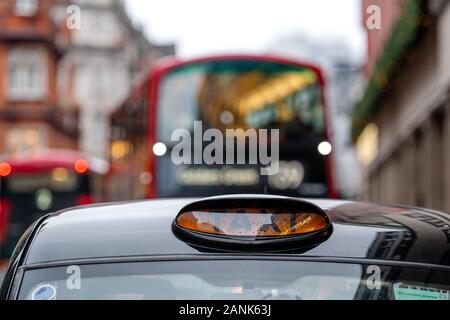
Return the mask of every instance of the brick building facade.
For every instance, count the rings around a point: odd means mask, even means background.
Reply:
[[[56,38],[63,38],[67,33],[64,26],[58,26],[52,18],[52,11],[55,1],[51,0],[1,0],[0,5],[0,153],[10,153],[43,148],[78,148],[77,136],[76,111],[67,110],[63,111],[58,107],[57,80],[57,66],[62,53],[56,42]]]
[[[59,148],[80,149],[89,154],[106,159],[109,155],[109,116],[125,100],[134,84],[144,78],[155,60],[174,53],[174,45],[158,46],[149,41],[141,30],[135,27],[128,14],[123,0],[0,0],[0,154],[45,148]],[[76,10],[79,25],[73,25]]]

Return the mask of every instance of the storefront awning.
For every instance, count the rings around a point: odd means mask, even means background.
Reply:
[[[379,58],[374,70],[370,78],[362,99],[357,104],[354,110],[352,122],[352,138],[356,140],[370,120],[376,110],[379,100],[384,92],[386,91],[388,82],[395,74],[409,48],[414,44],[424,20],[424,0],[407,0],[403,8],[400,16],[396,24],[390,37],[386,43],[383,53]]]

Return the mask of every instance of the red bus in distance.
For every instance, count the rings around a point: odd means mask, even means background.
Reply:
[[[81,153],[70,150],[48,150],[42,152],[11,156],[0,158],[0,253],[2,259],[9,258],[17,241],[29,225],[45,214],[78,205],[95,203],[93,191],[94,176],[106,174],[109,165],[104,161],[86,156]]]
[[[310,198],[336,198],[336,188],[334,180],[332,142],[329,121],[329,112],[324,96],[326,84],[320,69],[312,64],[268,55],[230,55],[226,56],[211,56],[192,60],[165,59],[155,65],[148,78],[135,87],[130,97],[112,117],[112,164],[116,183],[111,183],[115,195],[138,199],[143,198],[196,197],[238,193],[271,194]],[[267,176],[261,174],[262,163],[213,163],[174,163],[171,155],[179,141],[172,141],[172,134],[179,129],[183,129],[195,140],[195,124],[201,122],[203,130],[216,129],[224,134],[230,129],[244,132],[279,129],[279,169],[277,174]],[[208,147],[208,142],[202,141],[201,151]],[[250,150],[246,143],[246,156],[248,161]],[[223,159],[227,154],[227,148],[223,149]],[[130,187],[120,188],[120,182]],[[192,146],[192,155],[197,151]]]

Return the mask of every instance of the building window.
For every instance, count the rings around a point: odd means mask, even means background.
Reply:
[[[43,126],[29,124],[25,125],[13,127],[12,126],[6,130],[5,149],[6,153],[13,153],[30,152],[42,150],[48,148],[48,136],[47,129]]]
[[[47,73],[45,51],[34,49],[15,49],[10,51],[8,57],[8,71],[7,94],[9,99],[14,100],[39,100],[44,98],[46,94],[47,84]]]
[[[37,13],[38,5],[38,0],[16,0],[15,11],[16,15],[21,16],[32,16]]]

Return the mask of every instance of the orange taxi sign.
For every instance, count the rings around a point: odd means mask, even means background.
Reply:
[[[214,198],[194,203],[182,209],[174,221],[173,228],[175,233],[187,240],[193,240],[197,243],[209,243],[213,242],[217,245],[225,245],[229,244],[254,246],[263,244],[277,247],[284,243],[302,242],[306,244],[320,243],[331,234],[331,223],[327,215],[323,210],[312,204],[304,201],[289,200],[281,198],[269,202],[264,199],[255,200],[245,199],[229,199]]]
[[[321,230],[327,227],[329,223],[325,217],[316,213],[308,212],[287,212],[277,209],[232,209],[214,210],[214,212],[204,211],[194,211],[186,212],[177,217],[176,223],[183,229],[215,235],[240,236],[265,237],[278,237],[305,234]]]

